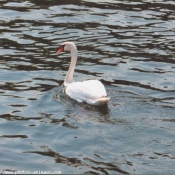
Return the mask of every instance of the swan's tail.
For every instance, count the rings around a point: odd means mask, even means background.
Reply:
[[[90,104],[94,105],[98,105],[96,106],[107,104],[110,99],[110,97],[103,97],[97,100],[95,100]]]

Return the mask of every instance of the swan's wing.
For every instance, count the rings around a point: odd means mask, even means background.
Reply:
[[[66,89],[66,94],[70,96],[72,98],[80,102],[86,101],[90,99],[92,100],[96,100],[106,96],[106,91],[103,85],[100,81],[96,80],[87,80],[89,81],[77,82],[73,83],[69,85]]]

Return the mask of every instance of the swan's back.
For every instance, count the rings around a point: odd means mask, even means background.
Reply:
[[[95,105],[101,105],[107,103],[109,100],[110,99],[106,97],[106,91],[103,85],[100,81],[96,80],[89,80],[81,82],[77,82],[71,83],[71,84],[67,86],[66,90],[66,94],[70,96],[72,98],[80,102],[84,102]]]

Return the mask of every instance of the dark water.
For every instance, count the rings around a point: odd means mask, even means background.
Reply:
[[[175,119],[174,115],[175,105],[175,14],[175,2],[166,0],[150,1],[146,0],[138,1],[113,1],[68,0],[60,1],[55,0],[33,1],[9,1],[5,0],[0,3],[0,102],[0,170],[14,171],[18,170],[33,171],[60,171],[64,173],[84,173],[125,174],[173,174],[175,170],[174,164],[175,154]],[[59,46],[63,41],[73,41],[77,46],[79,55],[75,75],[75,80],[98,79],[103,82],[111,99],[108,106],[98,108],[76,102],[68,98],[62,91],[62,84],[68,68],[70,54],[66,53],[58,55],[54,54]]]

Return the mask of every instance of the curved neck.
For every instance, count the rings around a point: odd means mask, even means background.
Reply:
[[[64,81],[64,85],[67,86],[72,83],[74,82],[73,76],[75,67],[76,66],[77,58],[77,50],[76,46],[72,46],[71,51],[70,49],[71,55],[71,61],[68,72],[67,73]]]

